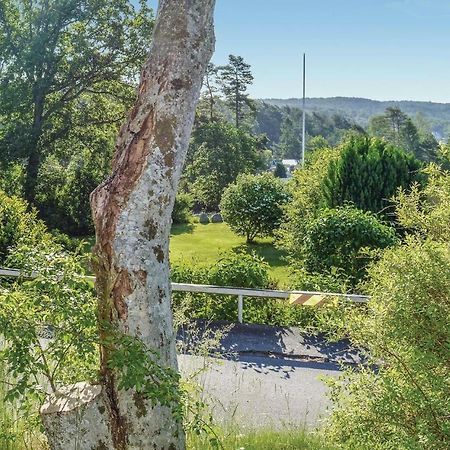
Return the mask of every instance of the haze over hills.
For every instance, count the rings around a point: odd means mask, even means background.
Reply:
[[[342,97],[332,97],[328,98],[306,98],[306,110],[311,113],[315,111],[330,114],[340,114],[352,120],[363,127],[367,126],[370,117],[383,113],[386,108],[394,106],[398,107],[413,118],[420,117],[429,123],[430,128],[438,139],[448,138],[450,134],[450,103],[440,103],[416,101],[380,101],[362,98]],[[286,106],[301,108],[301,99],[296,98],[284,99],[266,98],[268,99],[260,99],[265,103],[281,107]]]

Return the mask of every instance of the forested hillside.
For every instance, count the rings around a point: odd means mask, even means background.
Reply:
[[[407,114],[413,117],[418,116],[419,120],[424,120],[428,122],[437,139],[447,139],[450,133],[450,104],[446,103],[440,103],[413,101],[380,101],[362,98],[340,97],[334,97],[330,98],[307,98],[307,112],[317,112],[332,115],[336,114],[343,115],[349,120],[355,122],[359,125],[364,127],[368,124],[370,117],[380,114],[388,107],[397,107]],[[290,99],[261,99],[264,103],[280,107],[285,106],[301,108],[301,99],[292,98]]]

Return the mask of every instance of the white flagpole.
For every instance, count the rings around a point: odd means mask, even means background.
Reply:
[[[301,163],[303,168],[305,161],[305,144],[306,134],[305,125],[306,121],[305,102],[305,88],[306,84],[305,81],[306,69],[305,71],[306,65],[306,57],[304,52],[303,54],[303,95],[302,108],[303,112],[302,117],[302,159]]]

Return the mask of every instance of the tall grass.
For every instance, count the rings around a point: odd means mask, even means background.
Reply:
[[[46,450],[45,440],[38,429],[38,424],[24,416],[19,411],[16,404],[4,400],[7,390],[7,383],[11,381],[6,368],[2,360],[0,358],[0,450]],[[0,351],[1,349],[1,340],[0,342]]]
[[[333,450],[333,447],[325,443],[321,437],[301,429],[288,429],[280,430],[262,429],[243,433],[233,430],[226,431],[222,430],[217,433],[222,450],[323,450]],[[192,434],[187,436],[187,450],[211,450],[211,444],[206,436]]]
[[[17,416],[11,404],[5,403],[6,387],[5,383],[7,375],[6,370],[1,359],[0,360],[0,449],[5,450],[18,450],[22,448],[17,444],[17,439],[19,432],[17,420],[16,421]]]

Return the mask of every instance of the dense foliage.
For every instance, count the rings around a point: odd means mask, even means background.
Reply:
[[[8,257],[17,247],[22,246],[31,248],[49,239],[44,222],[37,219],[37,214],[35,210],[28,211],[28,204],[23,200],[14,196],[8,197],[4,192],[0,191],[0,264],[5,264]]]
[[[192,193],[196,202],[202,207],[209,210],[217,210],[224,189],[242,173],[246,172],[253,173],[264,166],[264,144],[261,140],[245,131],[237,128],[225,121],[215,121],[201,124],[194,130],[182,182],[182,188]]]
[[[36,409],[45,400],[46,390],[41,387],[43,382],[53,392],[63,385],[94,378],[98,364],[96,301],[91,283],[79,276],[84,273],[80,259],[65,254],[59,246],[51,241],[37,243],[31,247],[27,245],[18,245],[7,259],[7,265],[21,269],[26,273],[34,272],[39,275],[36,279],[28,280],[23,279],[9,280],[3,279],[0,291],[0,326],[2,334],[2,350],[0,354],[0,363],[6,367],[9,373],[6,400],[19,402],[23,413],[33,422],[37,413]]]
[[[405,229],[418,234],[424,237],[430,238],[438,242],[448,242],[450,235],[450,173],[432,165],[426,169],[426,173],[428,176],[427,184],[422,189],[419,184],[414,184],[409,193],[401,189],[395,199],[397,216],[400,223]]]
[[[289,201],[290,197],[283,182],[268,173],[258,175],[243,175],[239,176],[235,183],[228,186],[224,192],[220,205],[220,208],[224,219],[235,233],[246,237],[247,242],[251,242],[257,237],[271,236],[280,225],[283,215],[283,206]]]
[[[370,259],[370,250],[387,248],[395,244],[397,240],[394,229],[381,223],[373,214],[359,210],[353,207],[348,206],[335,209],[324,209],[319,216],[308,224],[303,243],[304,266],[309,273],[328,273],[333,269],[338,269],[348,278],[357,282],[364,276],[366,267]]]
[[[5,126],[0,134],[0,147],[3,160],[26,160],[25,194],[29,201],[34,201],[37,178],[45,154],[54,143],[78,126],[76,110],[82,109],[86,99],[101,103],[103,98],[114,98],[122,107],[122,118],[125,105],[129,105],[134,96],[130,82],[139,72],[148,45],[147,38],[153,24],[151,12],[143,1],[137,9],[131,1],[113,0],[79,0],[19,1],[0,0],[0,51],[3,62],[0,77],[0,117]],[[116,123],[118,118],[114,111],[103,110],[101,123]],[[91,117],[84,117],[83,124],[89,118],[91,124],[97,121]]]
[[[332,161],[336,161],[340,156],[340,148],[335,149],[328,148],[316,151],[307,158],[304,168],[297,169],[294,173],[289,185],[292,195],[292,199],[285,209],[285,213],[284,220],[277,234],[277,245],[288,252],[294,259],[301,258],[301,251],[303,239],[308,223],[319,215],[322,209],[328,207],[328,202],[323,189],[323,184],[328,172],[328,168]]]
[[[49,225],[73,236],[82,236],[94,234],[89,198],[90,194],[106,177],[110,170],[110,158],[113,147],[113,136],[116,132],[112,130],[108,140],[104,143],[101,151],[97,151],[97,145],[103,145],[91,138],[92,147],[72,156],[67,164],[52,155],[46,158],[41,167],[37,184],[35,202],[40,211],[40,215]]]
[[[280,107],[269,104],[265,102],[258,102],[254,128],[256,132],[266,134],[270,141],[274,155],[278,158],[297,159],[301,159],[302,115],[302,110],[297,107],[286,106]],[[347,132],[354,130],[358,130],[362,132],[362,129],[352,121],[339,113],[325,114],[315,111],[306,113],[306,152],[312,152],[319,148],[327,147],[330,145],[336,145],[343,139]]]
[[[354,310],[341,318],[339,334],[348,336],[356,346],[366,349],[369,362],[377,366],[375,372],[370,365],[360,371],[348,371],[341,381],[333,383],[332,397],[336,405],[327,430],[330,437],[344,448],[357,449],[389,448],[404,449],[447,449],[450,445],[450,431],[448,419],[450,408],[450,346],[450,267],[448,206],[450,201],[450,176],[448,172],[435,171],[422,194],[417,187],[409,194],[402,192],[397,199],[398,221],[411,232],[404,244],[386,251],[379,262],[370,267],[367,289],[372,297],[366,310]]]
[[[331,115],[337,113],[344,117],[351,118],[355,123],[364,128],[368,126],[371,117],[384,114],[387,108],[398,108],[412,118],[417,127],[418,118],[421,117],[426,120],[428,128],[427,132],[432,132],[441,139],[450,137],[450,108],[448,104],[437,103],[421,101],[381,101],[362,98],[346,97],[312,98],[307,100],[308,110],[313,110],[324,115]],[[292,107],[300,107],[301,100],[293,98],[291,99],[268,99],[264,100],[268,105],[280,108],[287,106]]]
[[[172,265],[171,274],[172,281],[183,283],[211,284],[215,285],[254,288],[275,288],[269,274],[269,266],[262,258],[253,253],[248,253],[238,249],[224,254],[213,264],[207,266],[186,262]],[[256,298],[245,298],[244,305],[244,322],[249,323],[289,326],[299,326],[314,325],[315,311],[299,307],[292,307],[284,301]],[[231,296],[187,293],[175,292],[173,296],[174,311],[178,313],[182,311],[187,317],[214,320],[237,321],[237,301],[236,296]]]
[[[179,192],[176,197],[172,214],[172,220],[173,224],[182,224],[189,223],[191,219],[192,214],[192,210],[194,202],[192,195],[183,192]]]
[[[379,262],[370,271],[370,282],[367,290],[372,296],[366,312],[355,311],[344,318],[343,325],[344,334],[350,337],[355,345],[366,349],[371,362],[377,366],[376,371],[369,367],[356,371],[349,370],[342,380],[333,385],[332,397],[335,405],[328,431],[329,438],[341,444],[341,448],[352,449],[429,449],[444,450],[450,446],[450,430],[448,422],[448,414],[450,410],[450,380],[449,375],[450,343],[450,257],[448,245],[410,240],[406,245],[387,251]]]
[[[369,131],[371,135],[385,139],[395,146],[403,149],[413,154],[419,159],[425,161],[435,160],[438,149],[438,143],[429,129],[425,124],[419,130],[411,118],[397,107],[388,107],[384,113],[380,115],[372,117],[369,122]]]
[[[408,188],[418,177],[418,171],[421,167],[420,163],[416,158],[400,149],[388,144],[382,140],[353,135],[343,144],[339,158],[332,162],[329,166],[327,175],[322,186],[327,205],[332,208],[350,202],[360,209],[378,213],[386,209],[390,204],[390,200],[399,187]]]

